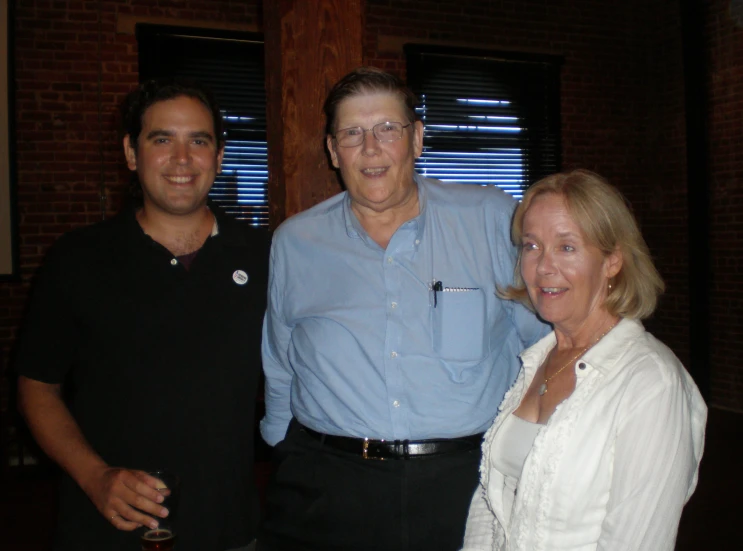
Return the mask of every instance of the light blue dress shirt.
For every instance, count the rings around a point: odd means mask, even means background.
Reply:
[[[268,306],[263,328],[263,365],[266,377],[266,415],[260,424],[263,437],[272,446],[283,439],[292,416],[314,430],[328,434],[383,439],[451,438],[483,432],[491,425],[504,394],[514,380],[520,366],[518,354],[550,330],[521,305],[496,298],[496,286],[506,287],[512,282],[516,252],[510,241],[510,220],[516,201],[496,187],[447,184],[415,175],[419,195],[420,215],[400,226],[384,250],[367,235],[353,213],[347,192],[341,193],[285,221],[275,233],[271,253]],[[440,281],[443,289],[433,294],[431,283]]]

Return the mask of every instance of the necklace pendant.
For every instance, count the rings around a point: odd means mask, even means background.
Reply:
[[[540,386],[538,391],[540,396],[543,396],[547,391],[547,385],[546,383],[542,383]]]

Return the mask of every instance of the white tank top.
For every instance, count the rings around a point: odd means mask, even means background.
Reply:
[[[539,430],[543,425],[526,421],[511,413],[494,436],[490,450],[490,458],[491,466],[504,475],[503,502],[506,525],[509,521],[524,464]]]
[[[543,425],[527,421],[511,413],[496,433],[492,441],[490,458],[492,466],[507,477],[519,479],[527,456],[531,449],[535,438],[539,430]]]

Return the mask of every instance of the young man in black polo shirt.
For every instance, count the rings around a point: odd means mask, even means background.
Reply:
[[[130,94],[123,111],[125,134],[123,142],[128,167],[137,174],[142,190],[142,205],[125,211],[111,219],[67,234],[54,245],[39,275],[17,357],[20,407],[42,449],[65,470],[60,492],[60,510],[55,549],[137,550],[139,526],[153,526],[169,512],[162,507],[155,480],[143,471],[163,467],[181,476],[181,497],[176,521],[179,551],[251,549],[258,517],[252,469],[255,394],[260,372],[260,328],[265,305],[268,239],[262,232],[239,226],[207,203],[207,195],[220,169],[224,148],[221,114],[210,93],[196,83],[176,80],[147,82]]]

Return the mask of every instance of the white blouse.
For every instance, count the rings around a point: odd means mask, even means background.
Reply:
[[[540,429],[526,458],[512,509],[503,499],[507,476],[492,466],[494,436],[520,403],[536,372],[557,340],[553,332],[521,354],[523,369],[501,404],[500,412],[484,438],[480,485],[474,495],[466,527],[464,551],[673,551],[682,508],[695,489],[702,452],[707,409],[693,381],[671,350],[644,330],[640,322],[625,319],[575,364],[576,387],[572,395],[558,406],[546,425]]]

